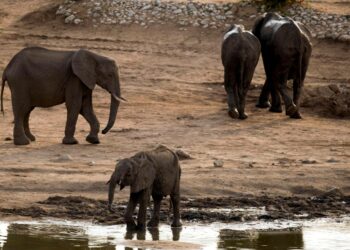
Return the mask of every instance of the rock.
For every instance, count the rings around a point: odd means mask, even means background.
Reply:
[[[304,159],[306,160],[301,160],[301,163],[304,164],[313,164],[317,163],[317,161],[312,159]]]
[[[78,19],[74,19],[73,23],[77,25],[83,22],[81,19],[77,18]]]
[[[71,16],[66,17],[64,22],[67,24],[72,23],[75,18],[75,16],[73,15],[69,15]]]
[[[51,160],[54,162],[68,162],[73,160],[71,156],[68,154],[62,154],[64,155],[60,155],[57,159]]]
[[[215,168],[219,168],[223,167],[224,163],[223,160],[215,159],[217,160],[214,160],[213,164]]]
[[[94,161],[90,161],[88,164],[88,166],[94,166],[96,163]]]
[[[11,137],[7,137],[3,140],[7,141],[11,141],[13,139]]]
[[[192,159],[192,157],[187,153],[182,150],[179,149],[175,151],[176,155],[178,156],[179,160],[183,160]]]
[[[337,94],[341,92],[338,85],[336,84],[330,84],[328,87],[335,93]]]
[[[336,158],[330,158],[325,162],[332,163],[336,163],[341,161],[334,159]]]

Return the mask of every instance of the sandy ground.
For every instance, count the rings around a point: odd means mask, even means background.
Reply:
[[[30,206],[36,202],[55,195],[67,196],[79,195],[95,199],[107,199],[107,188],[105,184],[113,170],[117,159],[130,156],[138,151],[152,148],[159,144],[164,144],[174,149],[181,149],[190,154],[193,159],[180,162],[183,170],[181,185],[182,195],[188,198],[220,197],[250,194],[254,196],[310,196],[319,194],[336,186],[346,195],[350,195],[350,120],[325,116],[315,113],[313,108],[301,109],[304,119],[292,120],[281,114],[270,113],[266,110],[256,109],[254,105],[265,77],[261,61],[256,69],[247,105],[248,120],[242,121],[233,120],[227,116],[223,84],[223,70],[220,59],[220,49],[223,32],[190,28],[185,32],[172,25],[156,26],[146,29],[137,26],[125,27],[103,27],[95,29],[62,25],[62,20],[52,20],[52,14],[36,14],[19,21],[23,16],[42,7],[51,6],[53,1],[34,0],[20,1],[2,0],[0,6],[0,73],[16,52],[26,46],[37,45],[54,49],[73,50],[83,47],[115,59],[120,68],[122,94],[130,102],[121,105],[115,127],[106,135],[101,135],[101,145],[91,145],[84,141],[88,131],[88,124],[79,117],[76,135],[81,144],[71,146],[61,145],[66,117],[66,110],[64,105],[46,109],[35,109],[31,117],[30,124],[37,141],[27,146],[15,146],[4,138],[12,137],[13,121],[9,88],[5,87],[5,116],[0,117],[0,207],[7,208]],[[305,87],[325,85],[332,83],[350,85],[350,57],[349,44],[313,40],[314,49]],[[97,87],[94,97],[94,107],[102,127],[106,124],[109,110],[109,94]],[[69,153],[73,161],[57,162],[58,157]],[[223,159],[224,168],[213,168],[214,159]],[[343,3],[336,11],[348,11],[350,3]],[[129,191],[124,191],[116,196],[125,200]],[[326,8],[330,1],[314,3]],[[253,21],[246,21],[248,27]]]

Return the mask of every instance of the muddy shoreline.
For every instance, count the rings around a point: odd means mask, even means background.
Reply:
[[[193,199],[182,197],[181,207],[182,219],[185,222],[201,222],[205,223],[216,222],[228,222],[259,221],[257,220],[270,221],[281,219],[295,220],[298,219],[311,219],[329,217],[338,217],[350,214],[350,196],[346,196],[336,191],[330,191],[318,196],[302,197],[293,196],[289,197],[250,196],[252,195],[230,197],[208,198]],[[115,213],[110,213],[107,209],[107,201],[87,198],[80,196],[53,196],[43,201],[40,201],[29,207],[19,208],[0,208],[0,217],[17,216],[22,216],[32,218],[45,218],[49,217],[62,219],[91,220],[96,223],[103,224],[123,224],[123,216],[126,207],[126,203],[120,203],[115,206]],[[169,202],[166,198],[162,203],[160,218],[161,222],[166,223],[170,220],[171,213],[169,209]]]

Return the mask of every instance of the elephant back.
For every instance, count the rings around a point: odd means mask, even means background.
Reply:
[[[169,195],[174,192],[175,189],[178,189],[181,171],[178,158],[176,154],[171,150],[164,145],[160,145],[155,149],[151,151],[146,152],[146,154],[153,164],[156,170],[156,177],[153,186],[153,192],[163,196]]]

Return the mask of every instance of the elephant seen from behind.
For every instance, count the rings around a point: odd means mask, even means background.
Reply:
[[[266,75],[266,80],[260,95],[259,100],[256,106],[262,108],[270,107],[270,112],[282,112],[281,101],[280,94],[282,97],[285,105],[286,113],[289,117],[298,119],[301,118],[299,110],[299,101],[310,59],[312,50],[312,45],[309,39],[310,33],[304,25],[287,17],[283,17],[276,13],[266,13],[257,19],[253,28],[253,34],[260,39],[262,56]],[[290,97],[287,87],[287,81],[293,79],[293,98]],[[271,92],[272,105],[270,105],[269,98]]]
[[[83,49],[76,51],[60,51],[50,50],[39,47],[30,47],[22,50],[15,55],[5,69],[2,78],[1,101],[1,109],[3,113],[3,96],[5,81],[10,87],[14,119],[14,144],[19,145],[25,145],[36,139],[29,129],[29,118],[30,114],[35,107],[49,107],[60,104],[65,102],[67,110],[67,118],[65,130],[65,135],[62,142],[65,144],[74,144],[78,143],[74,136],[77,119],[80,113],[90,125],[90,132],[86,139],[89,142],[95,144],[99,143],[98,135],[100,128],[99,122],[95,115],[92,104],[92,92],[97,84],[110,93],[111,97],[109,120],[105,129],[101,132],[104,134],[110,130],[115,122],[120,101],[124,100],[121,96],[118,68],[115,62],[108,58]]]
[[[260,42],[251,32],[245,31],[243,26],[237,25],[233,25],[224,36],[221,53],[222,63],[224,67],[224,84],[227,95],[228,108],[229,108],[228,114],[233,118],[246,119],[247,117],[245,110],[245,102],[247,93],[253,77],[254,71],[259,59],[260,53]]]
[[[173,210],[173,218],[172,227],[181,227],[180,216],[180,180],[181,170],[177,156],[173,151],[162,145],[153,150],[140,152],[131,157],[120,160],[117,164],[115,170],[111,176],[109,182],[108,208],[113,213],[112,205],[116,186],[119,185],[121,190],[126,186],[130,186],[130,196],[126,211],[124,218],[128,230],[138,229],[143,230],[146,224],[146,212],[151,194],[155,205],[154,206],[152,217],[146,226],[151,227],[157,227],[159,223],[159,215],[162,198],[170,194],[171,203]],[[139,208],[137,220],[137,226],[132,217],[137,204],[139,204]]]

